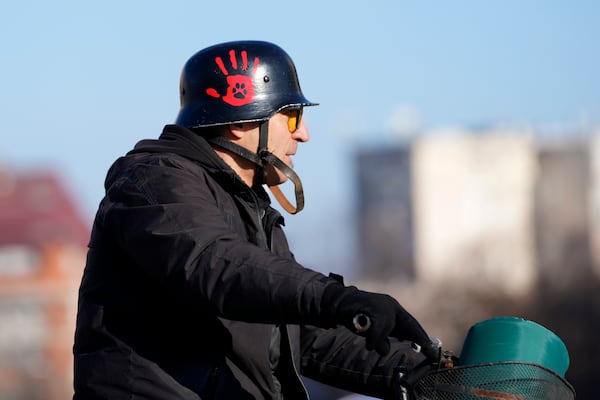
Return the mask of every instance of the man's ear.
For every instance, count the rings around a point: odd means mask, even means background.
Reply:
[[[242,123],[238,123],[236,124],[232,124],[228,125],[228,132],[233,138],[238,139],[242,138],[244,134],[244,124]]]
[[[235,123],[237,124],[232,124],[228,125],[228,128],[230,135],[237,139],[241,139],[247,132],[255,128],[257,124],[253,123]]]

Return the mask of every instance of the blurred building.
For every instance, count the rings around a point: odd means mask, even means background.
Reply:
[[[539,284],[546,288],[556,291],[567,291],[589,279],[592,254],[590,244],[591,211],[590,196],[598,185],[590,178],[590,161],[591,153],[587,141],[569,141],[557,144],[553,143],[540,143],[538,155],[539,163],[539,172],[536,183],[535,200],[535,215],[537,263],[542,271]]]
[[[590,223],[590,248],[595,275],[600,278],[600,129],[591,135],[589,146],[590,151],[589,158],[589,177],[591,184],[589,199],[590,203],[589,217]]]
[[[424,137],[414,144],[414,159],[413,163],[417,254],[420,278],[430,283],[462,285],[468,283],[488,290],[493,288],[507,293],[518,294],[526,293],[536,281],[533,239],[533,191],[536,174],[536,153],[535,146],[529,135],[510,131],[489,131],[477,134],[460,131],[452,131]]]
[[[373,149],[359,152],[356,157],[358,188],[357,200],[358,204],[358,234],[361,265],[369,267],[359,271],[362,278],[372,278],[384,280],[397,279],[410,282],[415,279],[414,239],[411,173],[411,150],[407,147],[395,147],[397,148]]]
[[[468,285],[509,295],[525,295],[537,285],[551,286],[553,290],[569,287],[588,276],[592,256],[600,266],[600,167],[600,139],[595,139],[590,146],[587,140],[581,138],[551,145],[534,137],[529,131],[491,129],[483,132],[452,130],[420,136],[408,145],[375,150],[371,149],[358,152],[356,160],[359,199],[358,212],[362,277],[383,281],[396,278],[406,281],[418,280],[430,287]]]
[[[57,175],[51,172],[18,173],[7,169],[0,169],[0,398],[7,400],[40,399],[53,400],[72,398],[72,348],[76,310],[76,294],[84,263],[86,245],[89,235],[89,226],[79,215],[71,197]]]

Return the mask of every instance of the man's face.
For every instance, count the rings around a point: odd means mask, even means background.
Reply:
[[[308,129],[303,121],[299,116],[297,110],[284,110],[274,115],[269,121],[268,140],[267,150],[272,153],[290,167],[293,167],[292,156],[296,154],[299,142],[307,142],[310,138]],[[285,182],[288,178],[280,171],[269,164],[265,169],[266,184],[272,186]],[[294,123],[296,117],[298,124]]]

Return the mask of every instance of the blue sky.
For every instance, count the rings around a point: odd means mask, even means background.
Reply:
[[[503,122],[524,122],[537,125],[600,124],[600,1],[491,0],[487,1],[403,1],[335,2],[319,1],[287,2],[273,1],[239,2],[106,0],[101,2],[12,0],[0,4],[0,35],[2,70],[0,77],[1,163],[15,169],[52,168],[59,171],[81,205],[84,216],[91,219],[101,195],[104,175],[111,162],[143,138],[157,136],[165,123],[171,123],[177,114],[179,73],[187,58],[198,50],[218,42],[240,39],[264,39],[281,45],[295,60],[305,96],[321,105],[305,112],[313,140],[300,148],[295,168],[303,180],[307,202],[305,212],[287,219],[289,236],[310,263],[314,254],[336,256],[352,245],[350,237],[337,234],[341,226],[350,222],[353,205],[351,156],[358,145],[386,145],[392,115],[417,115],[420,129],[426,130],[445,126],[473,126]],[[341,237],[333,246],[311,237]]]

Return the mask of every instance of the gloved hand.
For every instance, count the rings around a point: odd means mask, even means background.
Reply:
[[[428,358],[433,360],[437,357],[439,351],[417,320],[402,307],[395,299],[388,295],[362,291],[352,286],[347,287],[339,284],[332,284],[325,289],[321,303],[321,310],[324,321],[338,325],[342,325],[354,332],[365,337],[367,350],[375,350],[382,355],[386,355],[390,350],[389,337],[394,337],[400,340],[409,340],[421,346],[421,352]],[[355,318],[362,315],[367,317],[362,319],[370,321],[370,326],[362,332],[357,328]]]

